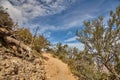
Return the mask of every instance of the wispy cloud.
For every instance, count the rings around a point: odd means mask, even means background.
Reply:
[[[73,37],[72,37],[64,41],[64,42],[68,42],[66,43],[70,42],[77,41],[75,40],[79,37],[75,36]]]
[[[105,0],[99,1],[98,2],[99,2],[98,4],[95,0],[93,4],[92,3],[85,3],[83,5],[82,1],[84,2],[84,0],[77,1],[78,0],[2,0],[0,3],[0,5],[5,6],[3,7],[8,8],[8,11],[11,16],[14,20],[15,22],[19,22],[19,24],[22,24],[30,20],[34,20],[36,17],[45,16],[47,20],[48,16],[56,14],[66,10],[67,9],[69,10],[65,13],[60,15],[61,16],[57,18],[58,22],[57,23],[55,19],[55,22],[59,25],[51,24],[50,24],[46,22],[46,24],[45,25],[41,23],[33,23],[33,25],[40,25],[38,26],[42,29],[39,30],[42,32],[44,32],[48,30],[54,30],[52,31],[59,30],[66,30],[74,27],[78,27],[82,25],[83,25],[83,21],[89,19],[96,17],[96,13],[98,13],[98,14],[109,10],[109,8],[105,6],[106,10],[101,10],[104,8],[97,8],[99,7],[103,4]],[[69,9],[67,8],[75,2],[75,1],[79,3],[79,4],[76,3],[77,9],[75,6],[73,9]],[[30,26],[28,27],[32,27],[34,26]],[[82,7],[78,6],[81,5]],[[95,4],[94,6],[92,5],[94,4]],[[31,24],[30,22],[29,24]],[[86,7],[87,6],[89,7]],[[51,18],[50,19],[51,21]]]
[[[4,7],[4,8],[8,8],[8,10],[7,10],[10,15],[14,20],[15,22],[20,19],[21,19],[21,21],[25,21],[26,20],[23,16],[22,18],[22,11],[14,7],[10,2],[6,0],[2,0],[0,3],[0,5]],[[20,21],[19,21],[19,22],[20,22]]]
[[[67,36],[72,35],[73,34],[70,30],[66,35]]]
[[[43,35],[47,38],[50,38],[51,36],[51,32],[47,32]]]
[[[120,0],[0,0],[0,5],[5,7],[9,9],[7,10],[12,18],[13,18],[15,22],[19,22],[20,26],[27,27],[31,29],[32,33],[34,33],[36,27],[38,27],[40,28],[38,34],[44,34],[52,43],[56,42],[60,42],[67,43],[70,45],[79,46],[82,44],[78,45],[76,42],[75,30],[73,29],[79,29],[83,27],[83,21],[86,20],[90,19],[97,18],[97,16],[105,16],[105,21],[106,23],[109,17],[109,11],[111,10],[115,10],[115,9],[120,2]],[[70,31],[72,32],[69,32]],[[68,32],[70,33],[67,33]],[[75,37],[72,37],[73,36]]]
[[[63,18],[63,20],[62,20],[60,25],[55,25],[53,24],[54,25],[50,24],[45,23],[47,24],[41,24],[43,23],[39,24],[40,23],[34,24],[30,24],[29,22],[29,25],[25,25],[31,27],[31,29],[34,28],[36,28],[32,26],[39,26],[40,28],[39,32],[40,31],[42,33],[43,33],[49,30],[52,31],[65,30],[67,30],[74,27],[75,29],[75,27],[79,27],[83,25],[83,21],[89,18],[93,18],[93,17],[89,15],[90,16],[86,15],[81,16],[83,17],[80,16],[79,18],[79,15],[75,15],[77,16],[75,17],[72,16],[71,18]],[[62,23],[62,21],[63,21],[63,22]]]
[[[67,43],[68,46],[73,48],[74,47],[78,48],[80,51],[84,50],[84,44],[80,43],[81,42],[77,42],[75,43]]]
[[[44,16],[51,15],[59,13],[64,10],[71,4],[76,0],[3,0],[0,2],[0,6],[1,5],[6,8],[8,8],[8,11],[13,19],[16,20],[29,21],[27,20],[34,19],[36,17],[40,16]]]

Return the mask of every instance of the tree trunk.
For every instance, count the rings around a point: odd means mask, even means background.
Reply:
[[[5,35],[9,35],[12,34],[12,31],[9,31],[5,28],[1,28],[0,26],[0,33]],[[1,36],[3,36],[2,34]]]
[[[13,43],[18,46],[30,53],[31,52],[31,48],[26,45],[20,41],[17,40],[13,38],[8,36],[5,36],[3,37],[6,42],[9,43]]]

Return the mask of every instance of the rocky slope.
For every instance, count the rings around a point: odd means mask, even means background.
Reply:
[[[18,56],[14,54],[15,52],[13,49],[4,47],[2,46],[0,46],[0,80],[45,80],[45,73],[42,59],[40,57],[36,57],[32,55],[31,56],[29,59],[22,57]]]

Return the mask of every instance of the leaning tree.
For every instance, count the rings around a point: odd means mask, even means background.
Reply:
[[[30,53],[31,49],[21,41],[17,39],[17,35],[15,35],[15,33],[14,26],[15,28],[16,24],[15,25],[12,19],[8,13],[7,14],[7,9],[5,9],[2,7],[0,7],[0,43],[4,43],[5,46],[9,44],[15,44],[13,45],[18,46],[24,50]]]

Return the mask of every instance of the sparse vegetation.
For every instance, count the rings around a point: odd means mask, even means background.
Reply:
[[[22,41],[27,45],[31,44],[32,40],[32,35],[29,29],[25,28],[18,28],[16,31],[16,35],[20,36],[19,37],[19,40]]]
[[[115,12],[111,11],[110,14],[110,18],[107,23],[107,25],[104,24],[104,18],[102,17],[98,17],[98,19],[90,20],[84,22],[85,28],[81,31],[77,31],[78,40],[85,45],[85,47],[84,51],[80,52],[78,52],[76,48],[71,49],[67,47],[67,48],[63,46],[60,44],[57,45],[57,50],[55,50],[55,55],[57,56],[64,61],[69,64],[70,67],[73,73],[78,76],[80,80],[82,79],[83,80],[120,80],[120,68],[119,70],[120,64],[120,50],[119,52],[120,44],[119,42],[120,38],[120,6],[118,6]]]
[[[120,6],[118,6],[115,12],[113,11],[110,12],[110,18],[107,23],[107,25],[104,24],[104,19],[103,17],[99,17],[96,19],[92,20],[84,21],[84,29],[81,31],[77,31],[76,36],[77,34],[78,38],[77,40],[84,44],[85,48],[83,51],[79,51],[76,47],[72,48],[67,45],[62,45],[62,43],[58,43],[54,49],[49,49],[50,43],[41,33],[41,35],[37,35],[38,27],[36,30],[35,35],[32,34],[28,28],[20,28],[20,27],[15,29],[16,25],[17,26],[10,17],[8,13],[2,8],[4,7],[0,7],[0,49],[2,49],[1,46],[5,46],[4,47],[6,50],[6,52],[8,47],[9,51],[12,50],[11,53],[15,53],[11,56],[15,55],[15,58],[17,55],[20,59],[21,57],[21,55],[26,55],[25,56],[21,58],[24,59],[27,57],[29,57],[31,57],[26,59],[29,61],[35,60],[35,56],[32,56],[27,54],[31,48],[35,55],[36,54],[40,53],[42,49],[50,50],[54,57],[56,57],[56,56],[63,61],[68,64],[70,68],[74,75],[76,75],[79,79],[80,80],[120,80],[120,49],[119,51],[120,45]],[[0,55],[1,59],[2,61],[2,57]],[[3,53],[0,50],[1,54]]]
[[[99,17],[99,18],[92,21],[88,21],[84,22],[85,28],[82,32],[77,32],[77,34],[79,37],[79,39],[77,39],[85,45],[85,50],[86,54],[93,56],[90,58],[94,60],[91,61],[94,61],[96,63],[97,69],[98,70],[101,72],[103,72],[104,67],[105,67],[107,71],[106,72],[108,71],[108,74],[106,74],[110,77],[115,77],[113,78],[108,78],[114,80],[119,80],[120,78],[119,68],[116,66],[118,66],[120,62],[120,57],[119,59],[120,54],[118,53],[120,53],[118,49],[119,49],[120,31],[120,6],[116,8],[116,12],[111,11],[110,14],[111,17],[110,18],[107,24],[107,27],[104,26],[103,17]]]
[[[32,35],[28,29],[18,28],[20,29],[15,29],[16,25],[14,25],[14,23],[7,12],[1,7],[0,8],[0,80],[45,80],[46,76],[45,77],[45,73],[41,56],[37,55],[37,56],[35,55],[39,52],[36,52],[36,50],[31,51],[31,47],[30,49],[29,44],[31,44],[32,39]],[[35,54],[31,53],[34,52],[33,51],[37,53]]]
[[[9,28],[7,29],[12,29],[14,24],[12,19],[11,19],[9,15],[6,11],[1,5],[0,7],[0,27],[5,26],[3,27],[7,27]],[[9,26],[10,27],[8,27],[8,26]]]
[[[41,49],[48,49],[48,46],[50,46],[50,42],[42,35],[38,35],[40,36],[33,38],[34,40],[32,46],[32,48],[39,52],[41,52]]]

